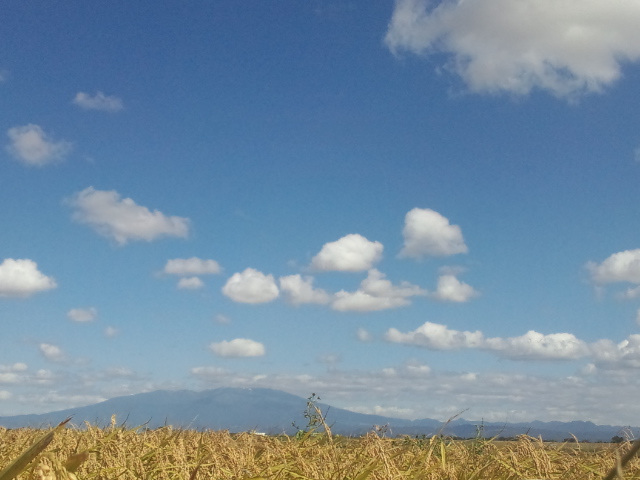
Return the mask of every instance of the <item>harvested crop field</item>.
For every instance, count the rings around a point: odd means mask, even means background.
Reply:
[[[224,431],[199,432],[165,427],[154,431],[119,427],[99,428],[85,425],[83,429],[59,427],[56,431],[30,429],[0,430],[0,480],[7,480],[19,472],[10,465],[38,440],[43,447],[43,437],[51,441],[30,463],[21,466],[18,478],[50,480],[61,479],[202,479],[385,479],[601,479],[631,447],[630,443],[603,445],[599,448],[581,448],[581,444],[551,444],[523,436],[516,441],[495,443],[486,440],[456,441],[445,438],[384,438],[374,433],[358,438],[333,436],[329,433],[274,437],[248,433],[234,434]],[[624,467],[624,478],[640,478],[640,461],[634,458]]]

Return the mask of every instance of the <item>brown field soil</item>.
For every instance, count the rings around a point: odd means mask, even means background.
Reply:
[[[164,428],[152,431],[145,431],[112,426],[104,429],[86,426],[82,429],[71,427],[59,429],[51,442],[17,478],[38,480],[129,479],[277,479],[352,480],[433,479],[602,479],[630,447],[630,444],[572,444],[548,443],[526,436],[511,442],[455,441],[445,438],[383,438],[373,433],[361,438],[340,437],[324,433],[296,438],[284,436],[272,437],[248,433],[202,432]],[[47,432],[42,430],[26,429],[7,430],[0,428],[0,469],[4,469]],[[634,458],[624,470],[624,479],[640,478],[640,461]]]

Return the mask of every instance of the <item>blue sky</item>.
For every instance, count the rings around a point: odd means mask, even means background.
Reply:
[[[272,387],[303,396],[318,393],[327,403],[367,413],[445,419],[468,408],[465,417],[500,421],[584,419],[601,423],[636,424],[640,356],[640,243],[638,236],[640,117],[636,102],[640,95],[640,7],[633,2],[588,0],[344,1],[220,2],[9,2],[4,3],[0,49],[1,152],[0,313],[3,329],[0,362],[0,415],[51,411],[159,388]]]

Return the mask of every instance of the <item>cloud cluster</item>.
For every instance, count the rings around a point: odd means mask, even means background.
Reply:
[[[25,165],[40,167],[62,160],[72,149],[72,143],[63,140],[57,141],[50,138],[39,125],[31,124],[10,128],[7,133],[10,142],[6,149],[11,155]]]
[[[125,245],[129,240],[144,241],[152,241],[160,237],[167,236],[186,238],[189,232],[190,223],[187,218],[175,216],[167,216],[157,210],[151,211],[146,207],[138,205],[130,198],[121,199],[119,193],[115,191],[103,191],[88,187],[71,198],[68,202],[74,209],[73,218],[77,222],[87,224],[101,235],[114,240],[118,245]]]
[[[214,354],[221,357],[256,357],[265,355],[265,348],[263,344],[250,339],[240,338],[229,341],[224,341],[211,343],[209,347]]]
[[[403,232],[404,240],[404,245],[400,253],[400,257],[409,257],[419,259],[425,256],[447,256],[468,252],[468,248],[465,243],[459,226],[450,224],[449,220],[434,210],[415,208],[406,214]]]
[[[222,289],[223,294],[236,302],[254,304],[269,302],[276,299],[279,295],[279,290],[273,275],[267,275],[253,268],[247,268],[242,272],[236,273],[229,278]]]
[[[280,289],[289,303],[294,305],[309,304],[328,304],[331,300],[331,295],[322,289],[316,289],[313,285],[314,279],[308,276],[303,278],[300,274],[284,276],[279,278]]]
[[[427,292],[419,287],[403,281],[399,286],[394,285],[386,279],[384,274],[375,269],[369,270],[367,278],[362,281],[359,289],[354,292],[348,292],[343,290],[335,293],[334,299],[331,305],[334,310],[341,311],[354,311],[363,312],[383,310],[405,306],[410,304],[410,298],[414,296],[426,296]]]
[[[358,272],[367,270],[373,267],[382,258],[383,246],[380,242],[374,241],[370,241],[364,237],[358,234],[349,234],[333,242],[326,243],[318,254],[313,257],[311,264],[312,268],[319,271],[331,271]]]
[[[393,328],[387,331],[384,338],[389,342],[410,345],[437,350],[476,349],[491,351],[503,357],[515,360],[575,360],[589,355],[591,351],[588,345],[583,341],[568,333],[558,333],[545,335],[534,331],[530,331],[520,337],[501,338],[503,337],[486,338],[481,331],[470,332],[451,329],[444,325],[426,322],[415,330],[405,333]]]
[[[92,95],[82,92],[78,92],[73,100],[73,104],[87,110],[98,110],[113,113],[117,112],[123,109],[124,107],[122,100],[115,96],[109,96],[100,91],[98,91],[95,95],[91,96]]]
[[[570,97],[587,92],[599,92],[620,77],[622,63],[637,61],[640,57],[640,31],[637,27],[637,20],[640,16],[640,3],[624,0],[605,1],[597,0],[480,0],[468,1],[446,0],[435,3],[428,0],[396,0],[394,11],[385,39],[386,44],[393,52],[408,51],[416,54],[445,53],[451,56],[447,68],[461,77],[472,92],[508,92],[514,94],[527,94],[534,88],[542,89],[560,97]]]
[[[37,263],[29,259],[15,259],[7,258],[0,265],[0,297],[27,297],[38,292],[54,289],[57,285],[54,279],[45,275],[38,270]]]

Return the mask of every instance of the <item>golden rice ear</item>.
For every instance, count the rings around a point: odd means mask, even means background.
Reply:
[[[23,453],[12,462],[3,470],[0,473],[0,480],[11,480],[16,477],[25,470],[28,465],[50,444],[53,439],[55,434],[63,428],[71,420],[70,416],[51,431],[44,435]]]

